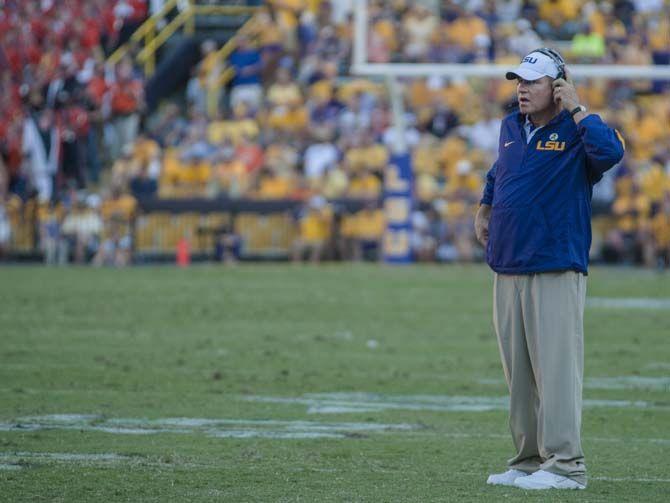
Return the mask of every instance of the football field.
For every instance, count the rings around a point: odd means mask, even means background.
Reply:
[[[590,484],[586,491],[537,493],[485,485],[487,474],[502,470],[513,453],[507,426],[507,393],[491,323],[492,273],[484,266],[417,266],[395,268],[379,265],[272,265],[128,268],[123,270],[80,268],[7,267],[0,269],[0,502],[372,502],[513,501],[670,502],[670,273],[634,269],[593,267],[589,276],[585,325],[585,369],[583,439]]]

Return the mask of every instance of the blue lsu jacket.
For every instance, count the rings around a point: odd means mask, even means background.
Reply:
[[[498,158],[488,173],[481,203],[492,206],[489,224],[489,239],[486,251],[487,262],[494,271],[504,274],[527,274],[543,272],[572,270],[586,274],[591,240],[591,202],[593,185],[602,178],[603,174],[622,159],[625,147],[623,138],[617,131],[607,126],[597,114],[588,115],[577,125],[567,111],[563,111],[546,125],[535,132],[528,145],[524,128],[525,116],[518,112],[508,115],[502,122],[499,143]]]

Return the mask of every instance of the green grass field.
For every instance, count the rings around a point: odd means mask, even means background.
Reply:
[[[492,274],[483,266],[390,268],[376,265],[337,265],[329,266],[255,265],[232,268],[199,266],[184,270],[161,266],[121,270],[17,268],[0,268],[0,501],[110,502],[115,501],[335,502],[534,501],[670,502],[670,276],[642,270],[593,268],[589,277],[587,309],[583,439],[590,479],[587,491],[537,494],[485,485],[487,474],[504,469],[513,449],[507,428],[506,393],[490,318]],[[608,304],[610,298],[625,299],[623,305]]]

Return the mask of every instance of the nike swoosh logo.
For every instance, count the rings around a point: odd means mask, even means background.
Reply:
[[[507,147],[513,143],[515,142],[513,141],[509,141],[511,142],[506,142],[504,143],[504,147]]]

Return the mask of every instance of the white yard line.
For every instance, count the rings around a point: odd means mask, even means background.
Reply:
[[[670,298],[646,298],[642,297],[626,298],[594,297],[588,297],[586,300],[586,307],[593,308],[616,309],[631,309],[654,310],[670,310]]]
[[[619,437],[596,437],[585,435],[582,440],[586,442],[621,443],[627,444],[630,443],[647,443],[663,445],[670,445],[670,439],[656,438]],[[479,432],[477,433],[433,433],[437,436],[441,436],[449,438],[476,438],[499,439],[510,439],[510,434],[490,433]]]
[[[18,460],[25,459],[44,459],[60,461],[103,462],[127,461],[139,458],[136,456],[131,456],[121,455],[114,453],[97,453],[93,454],[83,453],[64,453],[42,452],[34,452],[23,451],[19,452],[0,452],[0,460],[14,459]]]
[[[15,464],[10,464],[0,463],[0,471],[4,470],[8,471],[19,470],[23,468],[21,465]]]
[[[587,377],[584,382],[584,389],[591,389],[622,390],[643,389],[657,391],[670,391],[670,377],[619,376],[612,376],[610,377]],[[476,380],[481,385],[501,386],[505,386],[505,381],[501,378],[481,378]]]
[[[115,453],[98,453],[94,454],[76,453],[31,452],[0,452],[0,470],[20,470],[30,466],[30,464],[36,463],[53,462],[86,463],[91,464],[128,462],[143,458],[120,455]]]
[[[426,395],[385,395],[370,393],[323,393],[319,394],[307,394],[300,397],[252,396],[243,397],[246,401],[303,405],[307,407],[307,412],[313,414],[354,413],[375,412],[389,410],[405,410],[447,412],[482,412],[500,410],[507,410],[509,406],[509,398],[505,396],[493,397],[470,396]],[[585,399],[583,403],[585,408],[622,408],[664,410],[670,410],[670,407],[645,401],[613,400]]]
[[[670,377],[655,377],[633,376],[616,376],[614,377],[593,377],[585,379],[584,387],[594,389],[648,389],[655,390],[670,391]]]
[[[599,476],[597,477],[589,477],[588,476],[589,480],[594,480],[614,482],[631,482],[654,483],[670,483],[670,479],[666,478],[648,478],[626,477],[617,477]]]
[[[98,416],[67,414],[22,417],[13,422],[0,423],[0,431],[74,430],[136,435],[141,434],[145,435],[166,433],[171,434],[201,434],[216,438],[241,438],[300,439],[331,438],[345,438],[355,435],[393,431],[409,431],[421,429],[421,426],[404,423],[391,424],[344,422],[291,421],[193,418],[163,418],[157,419],[129,418],[112,418],[106,419]]]
[[[340,439],[373,433],[412,432],[419,435],[429,434],[449,438],[474,438],[505,439],[509,438],[509,434],[478,432],[437,432],[422,425],[403,423],[382,424],[373,422],[336,422],[269,420],[224,419],[208,418],[159,418],[155,419],[135,418],[104,418],[99,416],[84,414],[55,414],[40,416],[30,416],[19,418],[14,422],[0,423],[0,431],[18,432],[48,430],[85,431],[127,435],[184,434],[199,434],[215,438],[231,438],[244,439],[255,438],[278,439]],[[670,445],[670,439],[656,438],[612,437],[598,437],[586,436],[585,441],[629,444],[634,443],[648,443],[660,445]],[[421,396],[425,400],[438,401],[438,397]],[[281,399],[280,403],[286,403],[286,399]],[[287,403],[295,403],[293,398]],[[399,402],[399,406],[404,406],[403,402]]]
[[[177,461],[173,460],[168,461],[137,455],[124,455],[113,453],[70,453],[48,452],[25,452],[0,452],[0,469],[16,470],[42,464],[65,463],[84,465],[90,465],[129,464],[147,466],[154,466],[163,468],[174,466],[191,469],[214,468],[221,469],[219,464],[207,464]]]
[[[647,364],[646,364],[644,368],[646,369],[653,370],[670,370],[670,362],[651,362]]]

